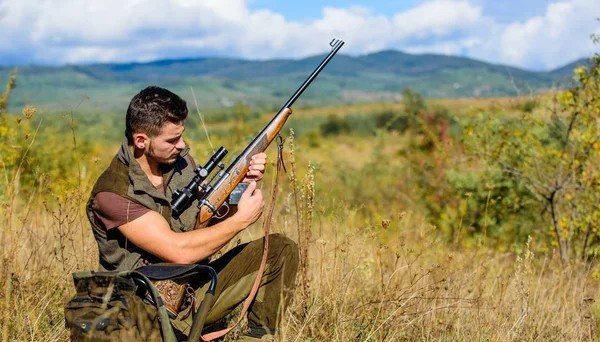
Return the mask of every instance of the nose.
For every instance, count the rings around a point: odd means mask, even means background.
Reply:
[[[181,138],[180,136],[180,138],[175,147],[179,150],[181,151],[182,150],[185,148],[185,143],[182,136]]]

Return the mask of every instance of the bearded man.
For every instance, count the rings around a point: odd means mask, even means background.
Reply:
[[[87,204],[87,213],[99,250],[99,271],[126,270],[161,262],[184,264],[204,263],[243,230],[256,221],[263,214],[264,197],[255,184],[263,178],[267,156],[263,153],[254,155],[244,181],[250,183],[230,215],[226,218],[200,229],[194,229],[198,213],[197,200],[179,216],[173,217],[170,204],[173,192],[187,185],[194,176],[195,164],[183,136],[188,109],[185,101],[168,90],[151,85],[134,96],[127,110],[125,136],[119,151],[94,186]],[[272,234],[270,240],[266,268],[257,294],[248,313],[248,338],[272,339],[284,306],[289,301],[298,265],[297,245],[282,234]],[[249,295],[261,262],[263,247],[262,239],[235,247],[209,264],[217,271],[219,280],[215,293],[215,302],[207,318],[206,324],[214,323],[228,314]],[[191,326],[191,317],[185,318],[180,314],[171,322],[178,332],[187,335]],[[208,285],[208,278],[200,277],[191,282],[199,303]]]

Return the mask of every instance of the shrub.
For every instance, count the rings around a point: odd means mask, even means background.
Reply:
[[[396,131],[402,133],[408,129],[410,125],[410,118],[406,114],[390,111],[386,111],[376,115],[374,120],[375,122],[375,126],[378,128],[384,129],[388,131]]]
[[[320,129],[322,135],[325,136],[334,135],[338,135],[344,133],[349,133],[351,128],[349,123],[343,118],[333,115],[329,115],[324,123],[321,124]]]
[[[534,117],[527,110],[517,119],[502,123],[497,118],[489,116],[468,128],[468,132],[475,138],[470,145],[491,167],[497,168],[526,188],[529,192],[541,205],[546,216],[547,224],[551,229],[548,235],[552,244],[557,246],[562,259],[566,261],[578,254],[582,259],[600,250],[600,236],[598,232],[598,218],[600,214],[600,138],[600,103],[598,99],[600,92],[600,55],[592,58],[591,68],[581,67],[575,70],[575,84],[573,88],[555,95],[545,115]]]

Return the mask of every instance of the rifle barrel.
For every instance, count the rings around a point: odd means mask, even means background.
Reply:
[[[334,39],[329,45],[333,48],[330,52],[304,82],[279,111],[243,151],[242,153],[238,155],[225,171],[216,181],[211,189],[205,193],[200,200],[199,208],[205,205],[210,208],[204,216],[202,209],[199,214],[197,224],[206,224],[212,215],[216,207],[217,211],[233,189],[243,178],[241,174],[240,163],[251,155],[250,154],[264,151],[279,132],[287,117],[291,114],[291,107],[293,104],[344,44],[343,40],[338,40]],[[222,188],[223,184],[228,178],[230,182],[226,188]],[[267,138],[267,133],[270,128],[275,130]],[[277,123],[282,123],[277,127],[272,127],[272,125]],[[215,201],[210,202],[215,194]],[[237,173],[233,172],[235,169]]]
[[[282,112],[285,108],[291,108],[292,104],[297,100],[304,91],[318,75],[344,44],[344,41],[335,39],[331,42],[336,42],[332,45],[332,49],[331,51],[311,74],[291,97],[271,120],[244,150],[231,164],[227,171],[228,173],[232,166],[238,162],[240,158],[253,148],[262,138],[269,125],[277,119],[278,114]]]
[[[280,110],[280,111],[286,108],[290,108],[294,103],[301,95],[304,91],[318,75],[321,71],[328,63],[338,51],[344,44],[344,41],[340,40],[333,40],[336,42],[332,46],[332,50],[321,63],[305,81],[286,103],[284,105]]]

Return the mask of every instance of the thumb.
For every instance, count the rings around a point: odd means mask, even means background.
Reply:
[[[243,193],[241,197],[251,197],[253,193],[256,188],[256,183],[257,182],[254,181],[250,182],[244,193]]]

